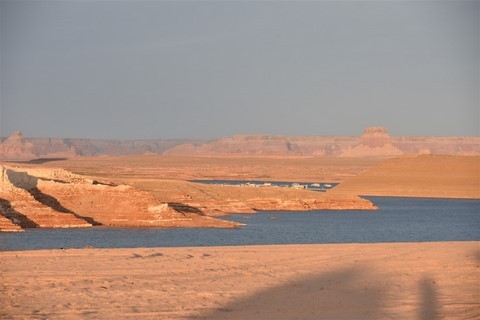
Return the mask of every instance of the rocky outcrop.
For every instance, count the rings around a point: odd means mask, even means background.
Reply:
[[[34,146],[31,142],[25,141],[21,132],[17,131],[0,143],[0,159],[9,160],[13,159],[16,160],[20,159],[25,160],[33,159],[37,157],[34,151]]]
[[[12,222],[12,220],[11,220],[6,217],[2,215],[0,215],[0,232],[20,232],[24,231],[20,226]]]
[[[302,189],[279,188],[272,186],[259,188],[242,186],[214,185],[175,180],[152,180],[133,179],[132,184],[139,188],[146,188],[154,195],[165,200],[178,210],[198,212],[211,216],[218,216],[236,213],[254,213],[258,211],[272,210],[295,211],[322,210],[375,210],[376,208],[371,201],[359,197],[355,195],[337,195],[333,196],[328,192],[319,192]]]
[[[403,153],[401,150],[394,146],[392,141],[388,133],[386,128],[382,127],[370,127],[365,129],[363,134],[360,139],[360,143],[356,146],[343,152],[340,156],[345,157],[368,157],[372,156],[377,157],[388,157],[395,156],[399,155]]]
[[[9,137],[5,139],[0,138],[0,160],[28,160],[37,158],[52,157],[96,156],[106,155],[111,156],[117,156],[135,154],[143,154],[148,153],[159,154],[173,147],[187,142],[195,146],[201,145],[207,141],[200,140],[187,140],[183,139],[171,140],[101,140],[79,139],[53,138],[24,138],[21,132],[17,131]]]
[[[198,146],[190,144],[182,144],[165,151],[164,155],[201,156],[240,155],[279,155],[290,156],[294,155],[328,157],[393,157],[404,153],[417,154],[429,153],[434,154],[463,155],[480,155],[480,137],[390,137],[385,127],[370,127],[365,129],[362,137],[336,136],[316,136],[308,137],[252,135],[235,136],[231,138],[224,138]]]
[[[6,168],[0,165],[0,215],[23,228],[36,227],[68,228],[81,227],[91,227],[89,222],[76,215],[72,212],[59,210],[53,206],[51,206],[38,200],[36,196],[39,192],[38,186],[40,182],[39,178],[30,175],[26,172],[22,171],[17,171],[10,168]],[[6,228],[0,227],[0,231],[10,231]]]
[[[160,202],[149,193],[124,185],[117,185],[83,177],[61,169],[16,168],[0,166],[0,223],[0,231],[11,231],[12,223],[25,228],[43,227],[48,228],[62,228],[89,227],[93,225],[151,227],[222,227],[231,228],[240,225],[234,222],[220,220],[190,212],[180,212],[169,206]],[[7,225],[5,218],[12,222]]]

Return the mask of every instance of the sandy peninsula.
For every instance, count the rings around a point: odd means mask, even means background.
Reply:
[[[104,249],[80,249],[0,252],[0,319],[204,319],[476,319],[480,314],[480,242],[439,242],[435,243],[405,243],[223,247]]]

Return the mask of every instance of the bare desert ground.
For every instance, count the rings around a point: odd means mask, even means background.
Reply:
[[[334,190],[335,192],[360,195],[383,196],[423,197],[446,198],[480,198],[480,156],[474,156],[408,155],[389,159],[369,170],[347,180]]]
[[[341,182],[334,190],[338,193],[353,195],[368,195],[461,198],[480,198],[480,156],[406,155],[391,158],[369,157],[343,158],[277,157],[193,157],[145,155],[138,156],[81,158],[67,158],[36,160],[21,165],[27,167],[39,167],[62,168],[82,175],[106,178],[118,183],[132,184],[139,188],[151,191],[161,190],[166,197],[172,196],[166,191],[173,188],[161,187],[173,183],[168,181],[180,181],[196,179],[225,179],[278,181],[331,182]]]
[[[478,319],[480,315],[480,242],[475,242],[424,243],[354,244],[227,247],[107,249],[83,249],[0,252],[0,318],[5,319],[221,319]]]
[[[370,157],[366,158],[332,158],[289,156],[237,156],[207,157],[144,155],[131,155],[133,156],[110,157],[82,157],[47,159],[38,159],[22,164],[22,166],[36,166],[56,168],[62,168],[80,174],[119,179],[129,179],[133,178],[152,179],[186,180],[201,179],[260,180],[298,181],[313,182],[324,181],[337,182],[356,175],[382,162],[385,158]]]

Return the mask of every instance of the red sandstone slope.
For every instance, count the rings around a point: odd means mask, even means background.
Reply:
[[[24,230],[18,225],[14,223],[9,219],[2,215],[0,215],[0,231],[7,232],[19,232]]]
[[[174,209],[167,204],[161,203],[148,193],[125,185],[115,186],[84,178],[61,169],[31,169],[5,168],[0,166],[0,215],[23,227],[39,227],[58,228],[89,227],[93,225],[124,226],[188,227],[225,227],[230,228],[239,225],[233,222],[220,220],[190,212],[181,212]],[[5,222],[0,223],[0,231],[10,231],[12,225]]]

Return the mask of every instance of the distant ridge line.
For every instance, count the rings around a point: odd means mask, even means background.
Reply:
[[[290,156],[343,157],[391,157],[406,153],[413,154],[480,155],[480,137],[472,136],[401,136],[391,137],[385,127],[368,127],[361,136],[289,136],[267,135],[251,135],[245,134],[213,140],[191,139],[152,139],[130,140],[69,138],[25,138],[19,130],[7,138],[0,138],[0,159],[7,160],[20,160],[40,158],[85,156],[83,157],[153,154],[188,156],[224,156],[228,155],[243,156],[259,156],[263,155]]]

